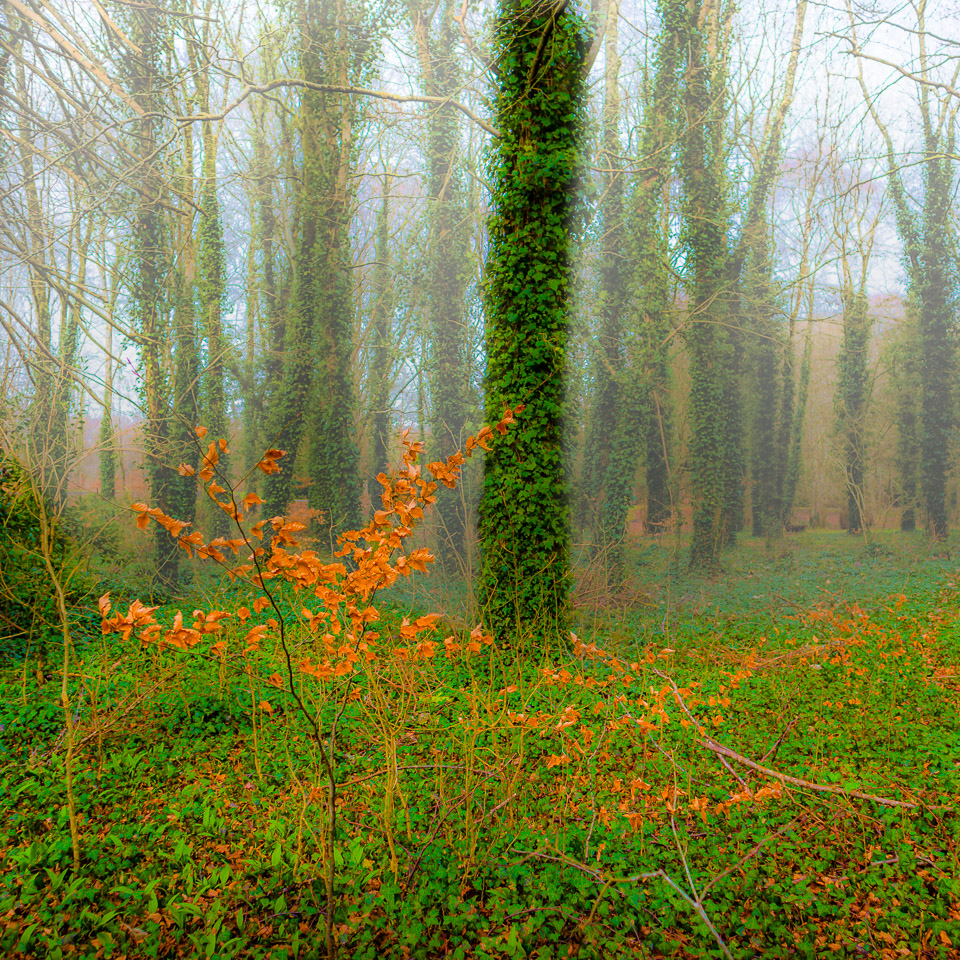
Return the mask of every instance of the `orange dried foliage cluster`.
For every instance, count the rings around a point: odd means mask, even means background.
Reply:
[[[266,582],[278,578],[299,591],[311,591],[319,604],[301,609],[302,621],[317,638],[325,657],[317,663],[308,658],[299,663],[300,673],[320,679],[346,675],[356,670],[361,659],[370,663],[382,654],[381,636],[369,627],[380,619],[371,601],[377,592],[414,573],[426,573],[434,558],[425,547],[404,551],[405,543],[424,516],[424,508],[436,502],[438,483],[455,488],[467,459],[476,448],[489,450],[488,441],[495,432],[504,435],[524,406],[506,410],[500,422],[469,437],[464,448],[444,460],[426,464],[429,480],[418,465],[425,445],[410,438],[409,429],[402,433],[403,463],[393,477],[382,473],[377,478],[383,489],[380,506],[367,528],[341,534],[333,563],[322,558],[313,550],[301,550],[297,535],[305,525],[283,516],[265,518],[245,528],[243,510],[264,502],[252,492],[238,503],[232,492],[215,481],[220,454],[229,452],[225,439],[210,443],[198,471],[183,463],[178,470],[182,476],[196,476],[213,502],[236,522],[237,538],[218,537],[207,542],[200,531],[184,533],[190,523],[172,518],[142,503],[133,504],[140,530],[153,521],[166,529],[188,555],[225,564],[227,551],[247,554],[243,563],[227,569],[228,576],[248,584],[259,594],[251,604],[256,615],[275,605]],[[109,594],[99,600],[103,634],[120,633],[125,641],[136,631],[142,644],[188,650],[199,646],[206,637],[220,632],[222,619],[235,618],[245,626],[251,609],[194,611],[192,625],[185,626],[183,613],[177,612],[173,626],[164,629],[153,616],[156,609],[135,601],[126,612],[112,615]],[[403,623],[389,653],[400,660],[431,658],[442,650],[448,658],[463,652],[475,653],[493,640],[477,626],[464,644],[450,636],[438,642],[428,637],[438,630],[439,615],[431,614]],[[273,617],[237,633],[237,650],[243,658],[258,650],[265,637],[283,626]],[[265,474],[277,473],[284,451],[270,448],[256,465]],[[212,643],[208,652],[225,656],[230,650],[230,641]],[[264,531],[270,526],[269,549],[262,545]],[[200,426],[195,430],[201,440],[208,431]]]
[[[694,728],[699,735],[706,735],[706,723],[716,728],[724,722],[719,708],[731,706],[727,686],[721,686],[717,695],[699,696],[697,681],[676,690],[671,683],[650,687],[642,697],[631,697],[623,690],[634,687],[645,670],[673,652],[647,649],[642,662],[627,662],[593,644],[584,644],[572,633],[573,651],[579,663],[541,669],[541,681],[545,686],[591,688],[607,695],[593,706],[594,717],[585,715],[568,703],[553,711],[526,712],[503,707],[508,725],[535,735],[550,745],[542,760],[547,770],[569,768],[571,773],[555,785],[557,803],[579,805],[578,791],[593,783],[604,800],[597,809],[598,818],[607,824],[617,811],[636,832],[644,822],[685,811],[706,821],[707,815],[728,815],[734,806],[745,803],[762,804],[783,794],[779,784],[765,785],[754,791],[739,789],[719,803],[705,796],[692,796],[684,803],[684,791],[671,782],[658,789],[639,776],[625,774],[624,753],[609,746],[611,735],[644,741],[671,723],[671,708],[680,706],[679,723],[683,728]],[[606,668],[594,676],[585,672],[586,661],[593,661]],[[493,706],[502,705],[506,695],[518,692],[515,685],[500,691],[500,697]],[[589,760],[595,763],[596,782],[580,766]],[[647,751],[629,748],[630,767]],[[730,676],[733,686],[751,675],[747,670]],[[697,708],[706,708],[706,718],[687,719]]]

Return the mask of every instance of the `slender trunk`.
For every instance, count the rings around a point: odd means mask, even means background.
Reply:
[[[427,145],[427,186],[431,204],[425,269],[427,326],[429,332],[430,448],[431,459],[442,459],[462,445],[467,406],[465,295],[469,274],[469,217],[466,209],[459,146],[459,113],[451,106],[437,105],[428,114]],[[421,70],[421,83],[427,96],[454,97],[462,84],[456,49],[457,33],[454,17],[457,12],[453,0],[445,0],[440,7],[439,21],[433,29],[426,8],[414,2],[408,3]],[[442,569],[449,574],[462,568],[466,527],[465,507],[461,490],[449,491],[442,487],[437,492],[438,556]]]
[[[863,531],[866,519],[864,515],[865,493],[865,416],[868,398],[868,376],[867,351],[869,343],[870,323],[867,298],[864,291],[843,290],[843,340],[840,354],[837,393],[837,413],[842,445],[848,516],[848,532],[852,534]]]
[[[159,508],[169,516],[174,509],[175,467],[170,467],[171,406],[167,381],[163,365],[163,347],[167,336],[163,282],[166,273],[167,253],[162,207],[162,183],[155,154],[158,147],[157,126],[159,114],[159,74],[157,64],[161,42],[158,9],[150,6],[137,12],[138,42],[142,51],[134,65],[133,93],[143,112],[138,122],[138,153],[142,158],[140,187],[134,229],[135,283],[133,293],[135,323],[138,332],[142,366],[141,389],[146,415],[143,427],[147,481],[151,496]],[[157,572],[162,584],[169,585],[177,581],[179,560],[176,546],[163,528],[155,524],[155,543]]]
[[[391,337],[396,299],[391,269],[389,219],[391,178],[388,173],[383,180],[383,199],[377,222],[376,265],[374,272],[371,311],[372,336],[373,340],[370,373],[369,399],[372,425],[372,471],[375,476],[389,469],[389,453],[393,427],[392,412],[390,408],[391,378],[394,351]]]
[[[352,258],[349,241],[351,168],[356,105],[349,95],[307,89],[302,92],[300,123],[302,166],[297,200],[299,235],[286,325],[284,374],[271,401],[272,434],[294,463],[306,430],[308,474],[307,496],[311,506],[322,510],[330,532],[357,525],[359,518],[359,451],[355,438],[355,388],[350,370],[353,327],[353,293]],[[301,27],[303,77],[310,82],[347,84],[357,51],[347,51],[342,7],[327,0],[307,0]],[[264,489],[269,511],[284,513],[293,491],[293,477],[289,468],[266,478]]]
[[[623,246],[634,267],[629,279],[630,297],[618,415],[603,442],[609,448],[600,521],[605,542],[612,544],[607,561],[608,577],[613,584],[623,578],[623,538],[633,494],[633,480],[641,450],[645,450],[648,531],[657,533],[670,514],[671,505],[668,448],[671,429],[667,351],[670,291],[669,253],[663,227],[665,189],[673,163],[673,139],[676,128],[681,38],[686,17],[685,0],[664,0],[660,4],[661,30],[656,49],[656,68],[652,90],[646,99],[640,149],[643,166],[636,177],[627,203]]]
[[[690,360],[690,405],[691,437],[690,446],[693,510],[692,566],[715,568],[727,534],[724,528],[728,476],[729,400],[725,381],[731,370],[734,348],[728,332],[727,289],[727,217],[725,156],[717,150],[725,111],[725,85],[721,67],[708,59],[707,39],[698,26],[699,3],[691,14],[684,92],[685,126],[682,165],[684,204],[684,228],[691,269],[691,304],[685,334]]]
[[[617,481],[610,476],[609,465],[615,457],[609,441],[616,431],[624,399],[624,311],[627,298],[625,286],[627,264],[624,255],[624,177],[619,130],[620,113],[618,33],[619,1],[610,0],[607,12],[605,93],[602,121],[602,144],[599,158],[602,195],[600,261],[600,324],[596,372],[596,397],[588,422],[584,454],[581,505],[588,508],[588,515],[600,521],[594,524],[594,546],[604,554],[608,580],[613,584],[622,580],[622,542],[626,527],[618,522],[618,511],[606,509],[608,498],[617,492],[607,489],[607,480]]]
[[[198,271],[196,287],[202,330],[206,338],[206,364],[202,373],[201,416],[204,424],[214,439],[225,438],[230,434],[226,405],[225,364],[228,347],[223,321],[226,293],[226,264],[223,220],[217,185],[217,133],[212,120],[202,123],[202,162],[198,235]],[[231,528],[231,519],[210,500],[206,500],[205,526],[217,536],[228,536]],[[206,114],[210,110],[209,60],[198,67],[198,98],[201,111]],[[221,449],[217,470],[221,477],[220,486],[229,486],[229,453]]]

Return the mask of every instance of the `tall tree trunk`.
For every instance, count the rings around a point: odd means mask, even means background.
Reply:
[[[268,145],[266,100],[254,102],[251,130],[254,158],[254,177],[253,188],[260,269],[257,307],[261,321],[261,348],[265,354],[260,383],[253,363],[248,371],[249,394],[245,404],[245,463],[255,463],[265,448],[275,445],[276,437],[266,435],[271,416],[265,402],[282,378],[285,335],[285,314],[281,293],[279,256],[281,247],[274,196],[277,168],[270,158]],[[251,478],[255,486],[260,478]]]
[[[921,456],[920,424],[921,420],[920,398],[924,395],[919,375],[921,363],[919,338],[917,328],[916,305],[913,300],[908,300],[907,310],[899,336],[893,347],[894,354],[889,366],[895,401],[895,418],[897,429],[897,441],[895,458],[898,477],[898,485],[895,500],[901,511],[900,529],[906,533],[916,530]]]
[[[515,429],[497,441],[485,460],[484,490],[479,510],[483,555],[480,607],[486,623],[500,636],[531,637],[548,644],[564,633],[568,587],[568,505],[563,463],[564,367],[570,307],[570,250],[580,211],[577,195],[581,161],[585,79],[583,71],[585,32],[583,19],[566,3],[531,4],[522,0],[502,0],[495,35],[497,89],[494,103],[501,136],[495,146],[493,208],[489,226],[486,416],[489,421],[500,420],[505,406],[528,405]]]
[[[954,303],[958,287],[951,250],[950,228],[953,162],[944,156],[936,156],[931,149],[925,163],[925,197],[922,218],[922,244],[920,252],[920,274],[918,286],[921,372],[920,487],[926,522],[934,540],[945,540],[948,530],[946,503],[946,481],[950,466],[950,440],[954,423],[953,383],[955,376],[955,324]]]
[[[684,230],[691,274],[691,302],[685,335],[690,359],[690,399],[693,526],[691,566],[714,567],[727,534],[724,528],[729,460],[727,446],[731,439],[727,418],[730,407],[726,381],[732,367],[734,346],[728,333],[727,284],[727,211],[725,155],[719,149],[726,106],[726,90],[722,63],[713,62],[708,55],[708,39],[699,23],[703,13],[699,2],[693,6],[687,37],[687,59],[684,90],[685,123],[682,164],[684,204]]]
[[[114,430],[112,413],[113,399],[113,324],[108,322],[106,326],[106,348],[103,409],[98,438],[99,444],[99,460],[100,494],[106,500],[113,500],[116,495],[116,438]],[[100,262],[106,263],[105,249]],[[114,297],[111,290],[111,317]]]
[[[785,413],[783,388],[780,374],[783,363],[783,344],[778,336],[774,315],[776,307],[772,283],[766,223],[758,232],[746,265],[744,289],[741,305],[747,319],[749,365],[753,387],[751,418],[751,494],[752,534],[756,537],[771,537],[779,532],[781,516],[778,487],[782,485],[780,468],[784,461],[783,448],[777,443],[782,437],[780,416]]]
[[[595,548],[603,553],[609,581],[614,584],[622,579],[622,541],[625,530],[606,507],[608,496],[607,481],[612,480],[608,468],[613,457],[610,442],[622,409],[624,385],[624,324],[626,265],[624,250],[624,172],[619,131],[621,105],[619,87],[620,59],[618,49],[619,1],[610,0],[607,11],[605,45],[605,93],[602,116],[602,139],[599,159],[601,195],[600,292],[600,325],[597,352],[595,400],[587,424],[582,481],[582,502],[589,505]]]
[[[135,322],[141,351],[141,392],[146,415],[143,425],[146,475],[151,498],[164,513],[171,515],[177,507],[173,498],[177,474],[169,462],[172,413],[169,388],[162,361],[164,343],[167,336],[163,283],[168,259],[162,205],[162,182],[156,158],[158,144],[157,127],[160,112],[160,77],[158,65],[162,41],[159,8],[147,6],[135,12],[136,40],[142,52],[132,59],[131,91],[142,112],[138,122],[138,155],[143,158],[134,229],[135,280],[132,295]],[[177,546],[160,525],[154,525],[157,572],[162,584],[169,586],[177,581],[179,561]]]
[[[842,446],[848,517],[848,533],[861,533],[866,521],[864,514],[865,500],[865,416],[868,398],[868,353],[870,326],[867,297],[863,289],[857,290],[845,285],[842,293],[843,315],[843,338],[839,360],[837,391],[837,417]]]
[[[354,151],[353,130],[356,107],[349,95],[306,89],[301,94],[300,131],[302,162],[297,200],[299,234],[285,332],[284,373],[270,404],[271,434],[289,455],[283,470],[267,478],[264,485],[268,511],[284,513],[293,491],[293,468],[305,431],[309,441],[306,459],[309,474],[308,499],[312,507],[322,510],[331,531],[356,526],[359,520],[359,452],[354,433],[356,402],[353,378],[350,373],[353,319],[352,259],[349,241],[349,174]],[[311,83],[349,85],[353,60],[362,59],[363,51],[346,49],[346,28],[338,5],[328,0],[307,0],[300,27],[302,76]]]
[[[428,191],[431,204],[425,269],[427,322],[429,336],[430,442],[428,446],[432,459],[442,459],[462,445],[467,407],[465,294],[469,276],[470,223],[465,203],[462,163],[458,158],[460,133],[459,114],[451,105],[436,105],[429,108],[427,138]],[[411,0],[408,6],[419,58],[423,91],[429,96],[454,98],[461,86],[461,73],[457,52],[456,8],[453,0],[444,0],[438,8]],[[442,569],[449,574],[462,568],[466,527],[466,512],[461,488],[451,492],[441,487],[437,494],[438,556]]]
[[[629,322],[626,332],[624,366],[619,372],[619,399],[602,442],[608,451],[603,478],[603,501],[600,518],[603,542],[610,544],[607,565],[609,582],[618,583],[623,577],[623,539],[633,491],[633,480],[641,449],[645,449],[648,529],[657,530],[670,514],[670,496],[666,446],[671,430],[666,346],[670,290],[668,246],[662,229],[664,190],[672,165],[672,141],[676,127],[681,30],[686,15],[684,0],[664,0],[660,4],[661,23],[653,88],[645,105],[640,147],[643,165],[629,196],[625,229],[616,232],[609,253],[618,259],[624,247],[634,266],[630,278]],[[607,14],[614,23],[618,12],[612,7]]]
[[[383,179],[382,205],[377,219],[376,264],[374,272],[371,311],[372,337],[372,356],[370,366],[370,385],[368,390],[372,429],[372,471],[375,476],[389,469],[389,453],[393,429],[393,421],[390,400],[394,352],[391,336],[393,326],[396,297],[391,268],[389,221],[391,179],[388,173]]]
[[[206,364],[202,374],[201,417],[212,439],[226,438],[230,432],[226,407],[225,362],[229,346],[224,333],[223,317],[226,295],[226,264],[223,220],[217,185],[217,133],[212,121],[207,120],[202,123],[202,161],[198,234],[198,248],[199,268],[196,285],[202,330],[206,338]],[[230,517],[209,498],[205,502],[205,527],[217,536],[229,536],[231,525]],[[201,54],[203,61],[197,65],[198,100],[202,114],[210,113],[210,65],[208,56]],[[221,486],[229,486],[229,453],[221,449],[217,469]],[[204,23],[205,40],[210,25],[208,18]]]
[[[66,498],[71,460],[71,432],[70,417],[77,374],[76,364],[79,347],[80,304],[76,298],[64,298],[62,305],[58,347],[52,391],[49,421],[49,444],[56,482],[57,503],[63,504]],[[75,223],[75,240],[68,256],[77,258],[76,285],[79,290],[85,289],[87,269],[87,257],[92,235],[94,216],[88,213],[81,233],[81,223]],[[68,262],[67,274],[72,277],[74,273]],[[76,201],[79,207],[82,201],[79,196]]]
[[[45,228],[32,147],[33,129],[26,118],[21,118],[18,126],[22,187],[27,217],[26,251],[30,293],[36,324],[36,347],[29,371],[34,388],[31,417],[31,432],[37,456],[43,494],[61,503],[61,465],[56,462],[51,430],[56,388],[56,362],[52,342],[52,313],[50,301],[50,289],[46,281],[49,238]],[[24,101],[29,97],[24,60],[18,54],[15,61],[19,96]],[[17,53],[21,44],[17,41]]]

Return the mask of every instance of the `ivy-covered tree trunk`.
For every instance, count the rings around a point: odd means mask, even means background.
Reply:
[[[901,510],[900,529],[906,533],[916,530],[921,456],[920,425],[921,421],[920,399],[923,393],[919,375],[921,363],[915,303],[911,300],[907,305],[907,312],[899,335],[893,346],[889,367],[895,402],[895,416],[897,439],[895,459],[898,478],[896,501]]]
[[[838,362],[837,405],[837,427],[841,439],[848,514],[848,533],[860,533],[866,520],[864,515],[865,439],[865,416],[868,399],[869,377],[867,352],[871,327],[866,294],[862,289],[855,291],[848,287],[843,290],[843,340]]]
[[[955,419],[953,395],[955,372],[954,356],[956,310],[958,289],[950,226],[953,161],[944,156],[928,155],[924,169],[925,199],[922,220],[922,239],[919,254],[918,300],[921,368],[920,487],[927,525],[934,539],[941,540],[947,537],[946,482],[950,464],[950,440]]]
[[[62,311],[48,425],[51,457],[57,502],[61,504],[65,503],[72,456],[71,417],[77,373],[76,366],[79,345],[80,305],[76,300],[71,300]],[[91,240],[94,217],[89,213],[81,232],[82,221],[75,225],[76,247],[68,251],[67,275],[72,274],[70,260],[76,254],[78,266],[76,279],[79,289],[86,287],[87,253]]]
[[[113,379],[114,375],[113,364],[113,324],[109,322],[106,326],[104,389],[103,410],[98,435],[100,494],[106,500],[113,500],[116,495],[116,441],[113,424]],[[115,289],[111,289],[110,304],[111,316],[115,300]],[[105,244],[101,250],[101,262],[107,264]]]
[[[726,335],[728,345],[723,355],[727,363],[722,373],[722,418],[725,425],[725,441],[723,447],[723,483],[724,487],[721,526],[724,546],[733,546],[745,520],[745,501],[744,492],[747,469],[745,448],[744,403],[742,386],[744,347],[744,338],[738,297],[732,296],[731,308],[726,311],[728,324]]]
[[[271,428],[267,431],[288,454],[282,471],[265,479],[264,492],[268,512],[284,513],[293,493],[293,468],[302,440],[307,437],[308,502],[324,512],[324,522],[333,530],[356,526],[359,520],[359,451],[354,434],[356,403],[354,383],[350,368],[353,318],[352,259],[349,241],[349,174],[354,151],[353,136],[356,108],[350,95],[307,88],[301,94],[300,124],[301,169],[297,193],[298,238],[285,326],[284,370],[270,402]],[[362,44],[353,44],[348,52],[341,6],[329,0],[307,0],[301,25],[301,62],[304,79],[312,83],[351,86],[357,78],[351,68],[365,62]]]
[[[783,125],[791,104],[808,0],[797,0],[792,46],[780,97],[769,113],[759,163],[749,188],[739,239],[734,247],[728,247],[729,215],[726,187],[727,50],[732,3],[696,2],[691,5],[685,94],[686,120],[683,161],[684,231],[690,264],[692,303],[687,338],[691,372],[691,462],[693,514],[692,566],[716,567],[721,546],[732,544],[743,524],[745,467],[742,374],[743,342],[739,316],[725,305],[740,288],[741,275],[752,240],[765,221],[764,213],[777,171]]]
[[[182,464],[198,469],[198,438],[195,431],[200,415],[200,367],[197,331],[197,245],[193,230],[193,206],[185,204],[191,212],[173,219],[170,225],[169,247],[177,252],[176,260],[169,271],[167,283],[172,314],[172,348],[165,351],[172,362],[171,391],[171,414],[167,463],[178,467]],[[177,473],[170,479],[171,489],[169,499],[173,517],[194,524],[197,516],[197,483],[194,477]],[[185,130],[175,193],[193,202],[196,186],[193,159],[193,130],[188,126]]]
[[[176,465],[170,464],[172,407],[169,384],[163,362],[165,340],[168,336],[164,282],[168,266],[168,253],[163,210],[162,181],[155,157],[158,119],[161,113],[159,60],[162,48],[160,13],[156,7],[144,7],[135,13],[135,39],[142,52],[131,59],[132,93],[142,112],[138,122],[138,155],[145,158],[139,187],[133,239],[134,261],[133,311],[141,352],[141,394],[146,414],[143,426],[146,475],[151,498],[165,514],[174,515],[176,508],[174,493],[177,476]],[[168,585],[177,582],[179,559],[177,544],[160,525],[154,525],[157,572],[162,582]]]
[[[212,122],[204,122],[202,139],[203,155],[199,229],[199,271],[197,291],[203,330],[207,345],[206,364],[203,373],[202,418],[213,439],[226,438],[230,432],[227,418],[224,367],[228,347],[223,327],[223,316],[226,294],[226,269],[224,231],[220,203],[217,190],[216,135]],[[218,536],[230,534],[231,520],[219,507],[211,506],[205,526]],[[216,471],[228,481],[228,453],[222,450]],[[204,112],[208,109],[207,79],[203,79]]]
[[[661,28],[657,46],[655,79],[645,107],[640,147],[642,165],[629,196],[625,230],[616,237],[617,248],[623,246],[633,265],[630,285],[629,322],[625,335],[626,361],[612,433],[608,429],[604,444],[608,448],[601,522],[605,542],[611,543],[607,567],[611,583],[623,579],[623,538],[632,497],[634,476],[641,449],[645,449],[648,530],[658,533],[671,511],[666,447],[671,433],[666,345],[670,296],[669,249],[662,229],[663,193],[672,165],[672,140],[675,133],[682,30],[686,14],[684,0],[661,0]]]
[[[578,191],[581,163],[585,79],[583,73],[586,31],[583,19],[568,4],[502,0],[496,28],[494,59],[497,83],[495,107],[501,137],[492,147],[493,208],[490,220],[487,274],[487,321],[486,420],[494,422],[502,418],[504,407],[527,403],[516,428],[497,440],[485,461],[484,489],[479,511],[483,555],[480,607],[485,621],[499,636],[531,637],[548,644],[564,632],[568,589],[568,506],[562,454],[563,382],[571,286],[570,255],[581,212]]]
[[[470,224],[465,203],[462,164],[458,158],[460,129],[459,113],[448,104],[430,107],[427,124],[427,186],[431,204],[425,265],[425,297],[429,338],[430,442],[428,446],[432,459],[443,459],[462,445],[467,413],[466,349],[465,294],[470,274],[469,256]],[[439,6],[412,1],[408,4],[420,63],[422,87],[428,96],[454,98],[461,86],[461,73],[457,53],[457,28],[454,20],[457,10],[453,0],[444,0]],[[437,491],[438,556],[442,569],[449,574],[462,568],[467,515],[461,487],[451,492],[443,486]]]
[[[276,437],[267,435],[271,417],[265,403],[283,377],[283,351],[285,339],[285,316],[281,294],[278,232],[274,193],[274,184],[277,178],[277,166],[269,155],[266,100],[252,101],[253,122],[251,126],[251,138],[253,149],[253,180],[251,187],[257,249],[254,255],[258,266],[255,310],[261,332],[259,346],[263,359],[261,363],[251,363],[248,372],[249,382],[244,408],[244,463],[255,463],[266,448],[274,445]],[[248,484],[253,490],[262,488],[262,478],[250,477]]]
[[[690,271],[690,307],[685,336],[690,360],[690,448],[693,518],[691,566],[715,567],[727,535],[724,525],[730,510],[727,481],[730,471],[729,434],[730,390],[726,381],[734,363],[734,346],[728,333],[727,286],[727,176],[722,143],[726,93],[723,63],[708,56],[708,46],[717,52],[718,42],[709,43],[700,25],[700,2],[690,10],[684,92],[685,126],[682,147],[682,164],[684,236]]]
[[[599,342],[597,348],[595,401],[588,421],[582,478],[582,501],[592,507],[589,511],[596,521],[593,526],[593,546],[602,553],[609,584],[617,584],[622,578],[622,544],[626,524],[619,525],[614,511],[607,510],[608,499],[616,492],[607,485],[620,486],[609,467],[616,454],[610,442],[624,403],[624,314],[627,301],[624,210],[625,178],[619,132],[620,113],[618,33],[619,1],[610,0],[607,10],[605,46],[606,65],[601,150],[599,160],[602,204],[599,216],[601,233],[600,258]],[[632,470],[626,483],[632,486]]]
[[[199,363],[196,332],[195,263],[193,238],[189,237],[181,245],[182,259],[173,277],[174,364],[173,393],[176,414],[171,424],[171,462],[182,463],[196,470],[198,466],[198,439],[194,431],[199,419]],[[173,516],[180,520],[195,523],[197,511],[197,483],[193,476],[177,476],[172,479],[173,489],[171,499],[174,509]]]
[[[373,340],[368,393],[372,434],[371,453],[373,476],[389,470],[389,452],[393,431],[393,422],[390,400],[394,352],[391,340],[396,302],[394,282],[392,277],[389,226],[390,194],[391,177],[386,174],[383,179],[383,198],[377,221],[376,258],[372,287],[371,320]]]
[[[747,262],[741,307],[746,319],[752,389],[750,458],[752,531],[754,537],[772,537],[780,532],[781,514],[782,468],[785,462],[782,424],[793,414],[785,402],[785,392],[781,372],[786,363],[783,347],[774,316],[776,305],[772,284],[767,226],[764,222],[753,241]]]
[[[812,363],[812,336],[808,325],[796,388],[796,400],[791,418],[781,421],[781,435],[786,438],[780,449],[787,451],[783,477],[783,484],[780,499],[780,523],[784,525],[789,522],[796,495],[802,462],[802,442]],[[792,387],[793,369],[790,363],[785,370],[785,383]],[[793,337],[791,333],[788,341],[792,349]],[[812,303],[809,315],[813,315]]]

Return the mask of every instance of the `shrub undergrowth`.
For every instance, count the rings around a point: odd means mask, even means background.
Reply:
[[[6,870],[0,884],[0,945],[12,956],[420,957],[821,956],[953,956],[960,941],[958,826],[960,715],[957,703],[960,588],[951,576],[856,602],[825,593],[815,601],[733,615],[693,598],[698,611],[665,635],[657,602],[645,628],[624,621],[619,635],[573,637],[564,649],[497,644],[482,627],[449,631],[440,617],[381,603],[391,586],[428,570],[430,553],[406,547],[439,482],[455,485],[464,454],[420,468],[421,445],[404,436],[404,460],[395,477],[381,476],[382,506],[364,530],[344,534],[335,557],[298,547],[298,525],[282,517],[249,521],[257,497],[236,498],[216,481],[219,444],[210,444],[198,474],[207,491],[236,522],[237,538],[211,541],[146,505],[134,506],[141,526],[160,522],[190,553],[220,562],[239,554],[219,601],[188,612],[134,603],[119,613],[102,598],[103,646],[70,676],[82,772],[74,780],[82,831],[83,868],[73,871],[63,792],[63,717],[42,690],[5,685],[0,723],[0,795],[4,796]],[[511,427],[512,412],[468,442],[468,453]],[[280,451],[268,451],[259,467],[277,469]]]

